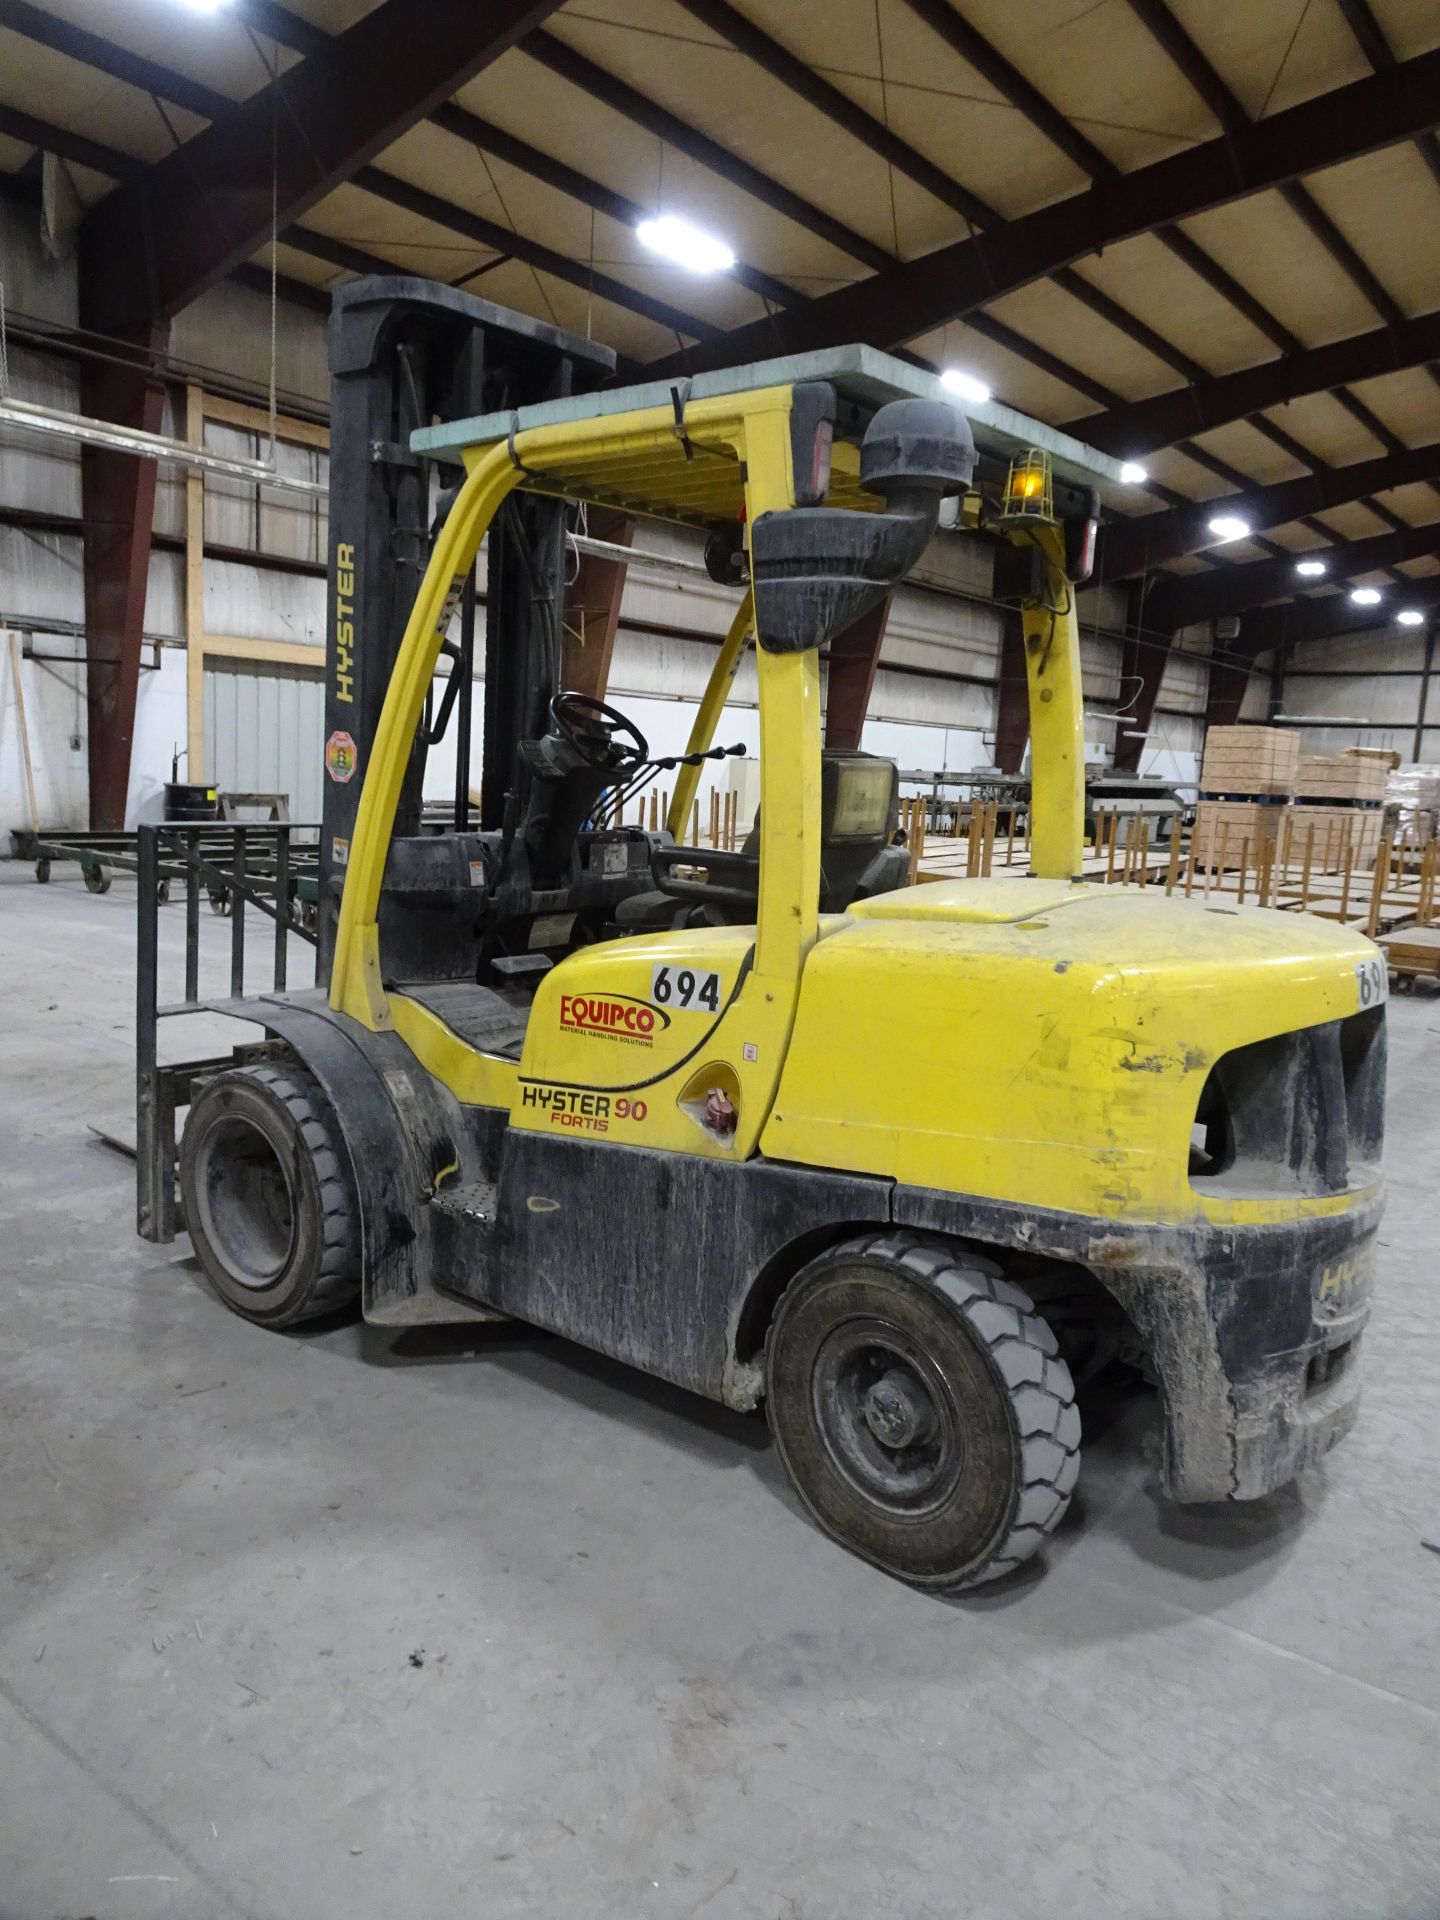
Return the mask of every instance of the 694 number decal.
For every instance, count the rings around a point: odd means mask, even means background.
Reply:
[[[1356,969],[1360,1010],[1378,1006],[1388,998],[1389,988],[1388,968],[1383,958],[1376,956],[1357,963]]]
[[[721,1002],[721,979],[718,972],[687,968],[664,964],[655,966],[652,973],[651,1000],[653,1004],[669,1009],[706,1011],[718,1014]]]

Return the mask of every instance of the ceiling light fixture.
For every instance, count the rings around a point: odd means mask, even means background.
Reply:
[[[1353,590],[1349,596],[1353,604],[1364,606],[1374,606],[1380,604],[1382,597],[1380,590],[1372,587],[1361,587]]]
[[[636,232],[642,243],[654,252],[694,273],[701,274],[730,271],[736,265],[736,256],[729,246],[677,216],[660,215],[643,220],[637,225]]]
[[[1296,566],[1296,573],[1307,578],[1316,578],[1323,577],[1328,571],[1327,565],[1324,561],[1316,559],[1306,559],[1298,562]]]
[[[1420,610],[1406,608],[1400,611],[1396,616],[1399,624],[1409,627],[1419,626],[1424,623],[1425,616]]]
[[[203,14],[214,14],[220,12],[228,4],[228,0],[182,0],[182,4],[192,11]]]
[[[976,404],[986,404],[992,399],[992,392],[988,385],[963,369],[946,367],[940,374],[941,383],[950,391]]]
[[[1129,486],[1143,485],[1149,479],[1148,470],[1142,465],[1131,460],[1121,464],[1119,477],[1122,484]]]
[[[1221,514],[1214,517],[1208,522],[1208,530],[1219,543],[1226,543],[1247,538],[1251,531],[1249,522],[1236,515]]]

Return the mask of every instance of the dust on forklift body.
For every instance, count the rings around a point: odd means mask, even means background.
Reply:
[[[1368,940],[1320,921],[1084,884],[1081,683],[1075,593],[1087,570],[1108,458],[1000,408],[961,413],[929,375],[857,347],[662,386],[616,389],[607,350],[448,289],[392,278],[340,288],[334,304],[327,778],[316,989],[211,1004],[266,1030],[248,1054],[142,1073],[144,1181],[172,1180],[174,1107],[190,1104],[178,1164],[184,1223],[223,1301],[258,1324],[285,1328],[354,1301],[381,1324],[514,1315],[741,1409],[763,1407],[801,1502],[836,1540],[914,1585],[952,1591],[1001,1576],[1032,1556],[1065,1515],[1081,1461],[1075,1382],[1126,1359],[1159,1381],[1164,1491],[1178,1500],[1254,1498],[1310,1466],[1354,1422],[1381,1198],[1385,975]],[[906,579],[944,518],[995,544],[995,591],[1023,620],[1033,757],[1031,874],[909,886],[894,764],[856,749],[822,748],[822,651]],[[703,530],[710,570],[739,596],[683,754],[657,757],[561,614],[577,502]],[[689,840],[702,770],[742,749],[717,738],[737,671],[752,649],[760,720],[759,807],[733,849]],[[422,806],[426,752],[454,727],[459,770],[443,821]],[[486,534],[480,792],[470,788],[479,550]],[[672,798],[658,830],[625,824],[628,805],[665,775]],[[142,1192],[142,1231],[161,1237],[170,1211]]]

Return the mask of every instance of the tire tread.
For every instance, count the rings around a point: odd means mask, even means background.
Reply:
[[[970,1590],[1009,1574],[1034,1555],[1065,1517],[1078,1475],[1081,1433],[1072,1380],[1054,1333],[1023,1288],[1005,1277],[996,1263],[944,1239],[918,1230],[891,1227],[856,1237],[821,1258],[876,1259],[904,1273],[920,1287],[942,1295],[982,1343],[1014,1406],[1021,1472],[1007,1531],[983,1566],[949,1586],[950,1591]]]
[[[315,1180],[320,1216],[320,1248],[311,1284],[286,1312],[265,1319],[265,1325],[278,1331],[336,1313],[351,1303],[359,1291],[361,1262],[359,1222],[348,1164],[329,1115],[329,1102],[314,1074],[290,1060],[277,1063],[257,1063],[238,1070],[285,1109],[308,1152]]]

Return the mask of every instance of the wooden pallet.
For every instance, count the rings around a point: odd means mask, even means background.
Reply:
[[[1287,811],[1284,807],[1253,800],[1202,800],[1198,803],[1192,840],[1198,863],[1207,870],[1223,871],[1257,862],[1268,848],[1272,852],[1279,841]]]
[[[1290,809],[1292,845],[1298,849],[1312,846],[1312,867],[1315,872],[1336,873],[1343,869],[1348,859],[1352,867],[1373,866],[1379,853],[1383,815],[1379,808],[1358,805],[1297,803]]]
[[[1386,763],[1377,757],[1346,752],[1334,755],[1308,755],[1300,757],[1294,789],[1297,798],[1309,800],[1334,800],[1383,804],[1387,773]]]
[[[1382,935],[1379,941],[1391,971],[1413,978],[1427,977],[1440,979],[1440,927],[1409,926]]]
[[[1211,728],[1206,738],[1200,781],[1202,791],[1216,795],[1290,797],[1299,765],[1300,735],[1287,729],[1242,725]]]

